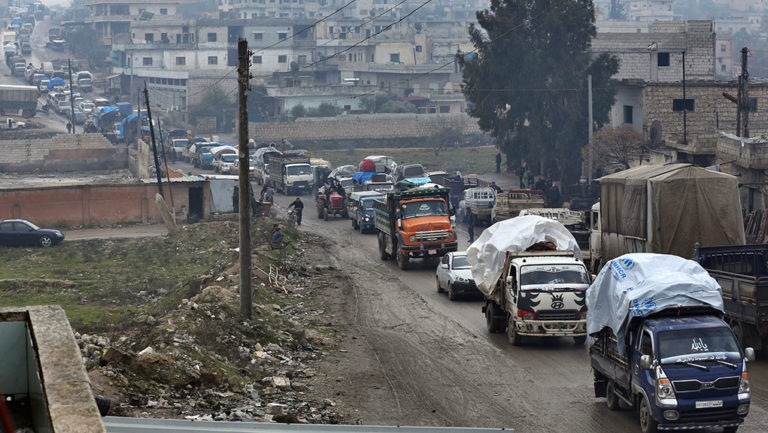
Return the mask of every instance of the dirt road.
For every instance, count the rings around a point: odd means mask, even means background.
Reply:
[[[339,298],[347,312],[345,351],[330,359],[326,367],[338,375],[329,374],[328,388],[336,390],[336,400],[352,422],[357,417],[362,424],[435,425],[443,426],[512,427],[518,432],[638,432],[637,417],[629,410],[613,412],[606,408],[604,400],[593,398],[592,377],[586,347],[575,345],[571,339],[530,339],[521,347],[510,346],[505,335],[487,333],[479,301],[453,302],[436,292],[433,269],[401,271],[391,262],[383,262],[378,259],[375,235],[360,235],[352,230],[350,221],[340,219],[327,222],[317,219],[311,198],[304,196],[305,212],[303,230],[324,235],[329,239],[328,248],[336,265],[346,270],[353,285]],[[752,387],[752,410],[740,432],[768,432],[768,361],[750,364]],[[277,206],[284,210],[290,199],[279,195]],[[467,248],[465,235],[459,248]]]

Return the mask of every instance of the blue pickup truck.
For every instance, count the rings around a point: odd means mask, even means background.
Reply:
[[[352,225],[355,230],[359,230],[362,233],[375,231],[373,203],[374,200],[380,200],[384,198],[384,194],[376,191],[357,191],[351,193],[348,203],[348,215],[352,221]]]
[[[634,408],[639,416],[641,431],[647,433],[663,430],[685,430],[718,427],[729,433],[735,432],[748,414],[750,407],[750,392],[747,362],[754,360],[754,349],[742,349],[732,330],[723,320],[723,305],[720,287],[698,263],[678,257],[655,254],[629,254],[609,261],[588,291],[586,301],[589,312],[587,322],[588,332],[592,338],[589,350],[594,376],[595,397],[605,397],[608,409],[617,410],[623,406]]]

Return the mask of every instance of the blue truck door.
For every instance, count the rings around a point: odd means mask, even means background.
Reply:
[[[649,405],[653,406],[655,394],[655,389],[653,385],[653,370],[644,370],[640,369],[640,359],[642,355],[648,355],[654,360],[653,340],[651,332],[647,329],[641,329],[638,344],[633,345],[633,354],[631,363],[632,367],[633,375],[636,379],[637,383],[644,391],[649,401]]]

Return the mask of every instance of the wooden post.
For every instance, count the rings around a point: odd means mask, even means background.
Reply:
[[[238,43],[238,155],[240,169],[239,174],[239,226],[240,234],[239,238],[240,270],[240,309],[242,316],[249,320],[252,318],[251,256],[250,217],[252,194],[249,184],[248,116],[247,103],[250,75],[250,63],[247,39],[239,38]]]

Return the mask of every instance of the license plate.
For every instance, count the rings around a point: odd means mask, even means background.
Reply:
[[[722,407],[723,405],[723,401],[721,400],[712,400],[710,401],[697,401],[695,402],[695,406],[697,409],[702,408],[711,408]]]

